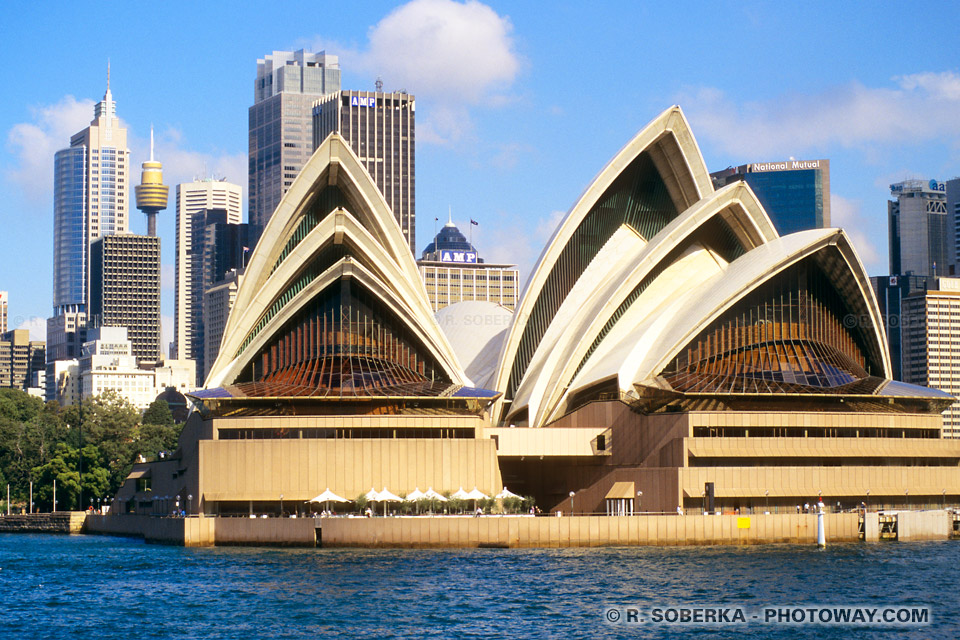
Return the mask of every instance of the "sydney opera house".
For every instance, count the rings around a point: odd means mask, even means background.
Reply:
[[[749,187],[741,182],[715,191],[685,116],[674,106],[646,126],[603,168],[569,211],[543,250],[514,314],[492,303],[463,302],[432,313],[416,264],[388,205],[350,147],[334,133],[319,146],[278,207],[251,258],[205,389],[191,395],[195,406],[174,457],[136,467],[118,495],[123,511],[146,513],[157,508],[148,495],[176,496],[194,512],[226,515],[277,512],[329,490],[349,498],[383,486],[393,491],[479,489],[491,496],[503,488],[534,497],[543,510],[628,514],[640,511],[792,509],[821,495],[831,503],[910,506],[956,502],[960,493],[960,442],[941,438],[941,413],[953,399],[943,392],[894,381],[880,314],[867,275],[847,235],[839,229],[818,229],[780,237]]]

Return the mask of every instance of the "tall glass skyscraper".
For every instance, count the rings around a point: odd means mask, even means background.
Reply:
[[[103,98],[95,107],[94,118],[89,126],[71,137],[70,146],[56,153],[54,161],[54,241],[53,298],[54,316],[85,311],[89,302],[90,244],[99,237],[129,231],[129,150],[127,146],[126,129],[120,126],[110,88],[108,71],[107,89]]]
[[[340,90],[340,71],[338,57],[321,52],[316,54],[301,50],[294,52],[276,51],[257,61],[257,74],[255,82],[255,103],[249,109],[249,134],[248,201],[249,221],[263,229],[276,207],[312,153],[312,105],[319,98]]]
[[[710,174],[715,188],[720,188],[733,182],[741,180],[749,184],[770,217],[778,232],[783,235],[798,231],[830,227],[830,200],[829,159],[754,163],[726,169]]]

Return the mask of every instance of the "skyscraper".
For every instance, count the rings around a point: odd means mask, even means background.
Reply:
[[[126,329],[132,346],[132,353],[139,363],[155,363],[160,360],[160,238],[153,236],[145,236],[126,233],[104,236],[91,244],[91,291],[89,307],[89,321],[91,327],[120,327]]]
[[[895,380],[904,380],[903,375],[902,362],[904,356],[902,334],[904,328],[903,301],[907,296],[921,294],[927,290],[928,286],[935,285],[932,278],[924,276],[903,276],[894,274],[887,276],[876,276],[870,277],[871,284],[874,290],[879,305],[890,352],[892,371],[891,377]]]
[[[215,209],[225,211],[225,223],[237,224],[241,222],[241,187],[222,180],[212,180],[206,179],[178,185],[176,191],[176,271],[174,337],[171,353],[173,359],[198,359],[204,343],[197,341],[195,336],[202,312],[202,235],[206,225],[206,211]],[[202,220],[195,220],[196,214],[202,214]],[[199,229],[199,238],[194,231]]]
[[[829,160],[791,160],[785,161],[752,163],[709,174],[716,189],[741,180],[749,184],[781,235],[809,229],[829,227],[831,222]]]
[[[31,379],[35,372],[45,372],[45,343],[41,341],[31,341],[29,335],[29,330],[23,329],[17,329],[0,334],[0,388],[16,388],[25,390],[32,385]]]
[[[312,136],[311,106],[317,99],[340,89],[340,70],[337,56],[320,53],[309,53],[301,49],[295,52],[276,51],[257,61],[254,105],[249,108],[249,181],[248,185],[249,221],[263,229],[278,203],[312,152],[311,140]]]
[[[54,161],[54,284],[53,299],[54,315],[85,310],[89,294],[89,245],[100,236],[127,232],[129,227],[129,154],[126,129],[120,126],[110,88],[108,67],[107,89],[103,98],[95,107],[94,118],[89,127],[72,136],[69,147],[56,153]]]
[[[258,239],[258,227],[250,224],[236,224],[227,222],[227,213],[222,210],[207,210],[194,215],[194,251],[201,259],[199,267],[200,277],[194,279],[197,285],[191,293],[191,299],[195,307],[194,312],[199,321],[194,328],[193,341],[196,346],[196,363],[197,385],[201,385],[219,351],[220,340],[227,315],[232,307],[239,278],[245,268],[247,258]],[[217,288],[230,273],[235,274],[233,297],[219,298],[216,303],[220,307],[219,312],[225,312],[222,320],[208,316],[208,290]]]
[[[903,381],[914,384],[921,384],[943,390],[956,397],[960,396],[960,278],[940,277],[932,280],[932,286],[927,291],[919,291],[904,298],[902,302],[902,367]],[[960,438],[960,401],[955,401],[943,414],[943,437]]]
[[[948,222],[948,244],[950,273],[956,275],[960,274],[960,177],[946,181],[945,186],[946,203]]]
[[[949,252],[948,243],[948,220],[946,204],[945,184],[934,180],[908,180],[890,185],[891,195],[897,198],[888,202],[888,219],[890,274],[897,274],[935,277],[948,274]]]
[[[0,333],[5,333],[7,330],[8,304],[8,291],[0,291]]]
[[[336,132],[348,142],[374,180],[394,214],[411,249],[415,255],[415,96],[402,92],[391,93],[360,91],[341,91],[315,103],[313,110],[313,149],[317,148],[330,133]]]

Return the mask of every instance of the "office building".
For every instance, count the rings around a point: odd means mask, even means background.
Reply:
[[[904,298],[902,303],[903,381],[939,389],[960,399],[960,278],[941,277],[932,280],[929,290],[916,292]],[[943,414],[943,437],[960,438],[960,401],[955,401]]]
[[[947,211],[948,239],[949,263],[950,268],[947,272],[951,275],[960,275],[960,177],[946,181],[945,186],[946,207]]]
[[[469,345],[449,338],[435,318],[401,230],[350,146],[336,134],[326,138],[268,224],[249,263],[205,389],[189,394],[195,404],[174,459],[138,466],[116,495],[120,511],[150,513],[150,495],[178,496],[191,512],[219,515],[280,514],[328,489],[341,496],[356,496],[376,485],[401,494],[424,486],[442,492],[470,486],[494,496],[508,479],[511,488],[547,509],[597,514],[613,501],[642,494],[644,512],[792,510],[818,493],[852,508],[869,495],[872,508],[929,505],[960,497],[960,442],[941,438],[941,413],[954,399],[942,391],[890,380],[890,361],[879,312],[861,262],[843,230],[818,228],[780,237],[751,190],[741,183],[714,190],[684,115],[674,106],[641,130],[598,174],[546,245],[508,325],[478,324]],[[136,479],[151,473],[152,492],[138,491]],[[480,301],[450,306],[471,314]]]
[[[93,327],[124,327],[132,345],[131,354],[141,363],[154,364],[161,359],[160,342],[161,338],[160,317],[160,238],[125,233],[105,236],[91,244],[91,287],[89,324]]]
[[[162,164],[154,159],[154,139],[153,130],[151,126],[150,149],[150,159],[142,164],[141,183],[135,187],[137,208],[145,214],[147,219],[147,236],[156,236],[156,214],[167,207],[169,191],[169,187],[163,184]]]
[[[249,109],[249,150],[248,215],[251,223],[263,228],[313,150],[311,108],[316,99],[340,90],[340,70],[337,56],[301,50],[295,52],[277,51],[258,60],[254,94],[254,104]]]
[[[318,102],[313,106],[313,147],[317,148],[331,133],[336,132],[349,144],[379,189],[395,216],[411,250],[415,254],[416,229],[415,224],[415,97],[403,92],[340,91]]]
[[[36,372],[45,372],[45,342],[30,340],[29,331],[25,329],[16,329],[0,334],[0,388],[14,388],[25,390],[31,387],[31,382]]]
[[[48,318],[46,329],[47,343],[46,356],[47,362],[45,379],[47,384],[46,391],[46,400],[64,403],[61,380],[66,365],[60,366],[60,362],[77,361],[81,355],[83,345],[86,341],[87,319],[86,312],[70,311]]]
[[[116,233],[125,233],[129,230],[130,192],[129,159],[126,128],[120,126],[110,88],[108,71],[107,89],[103,98],[95,107],[93,120],[89,126],[71,137],[69,147],[56,153],[54,161],[54,283],[53,298],[54,316],[69,312],[85,311],[88,302],[90,265],[89,247],[97,238]]]
[[[519,293],[519,274],[514,265],[485,263],[474,247],[452,222],[448,221],[423,252],[421,260],[416,263],[425,285],[432,309],[437,311],[449,305],[465,301],[484,301],[496,303],[511,311],[515,308]]]
[[[195,245],[195,253],[202,258],[201,273],[197,290],[193,291],[192,299],[198,321],[193,333],[194,342],[197,346],[195,359],[197,378],[196,384],[200,387],[213,361],[208,359],[211,355],[215,360],[219,347],[219,343],[226,317],[232,306],[233,298],[229,294],[230,286],[229,282],[230,274],[242,273],[249,253],[256,244],[258,237],[258,228],[249,224],[232,224],[226,222],[226,212],[219,210],[208,210],[194,215],[197,224],[206,223],[202,230],[197,226],[194,231],[194,237],[204,239],[200,246]],[[234,275],[234,294],[239,276]],[[213,298],[208,301],[208,293],[214,289]]]
[[[908,295],[925,292],[933,279],[925,276],[905,276],[892,275],[888,276],[872,276],[870,281],[877,299],[890,352],[892,372],[891,377],[895,380],[905,380],[902,367],[903,357],[902,332],[904,326],[903,321],[903,301]]]
[[[888,201],[888,221],[890,274],[898,274],[936,277],[949,274],[949,262],[950,256],[945,184],[934,180],[909,180],[890,185],[891,193],[895,200]]]
[[[8,320],[8,291],[0,291],[0,333],[6,333]]]
[[[737,181],[744,181],[749,185],[767,213],[779,233],[787,234],[810,229],[831,227],[829,160],[790,160],[785,161],[750,163],[710,174],[714,188],[718,189]]]
[[[176,191],[176,233],[174,341],[169,352],[173,359],[197,359],[202,345],[195,336],[200,320],[202,300],[202,249],[203,233],[206,226],[207,211],[216,210],[225,212],[224,221],[229,224],[241,223],[242,208],[241,201],[242,191],[240,186],[221,180],[204,179],[178,185]]]
[[[131,341],[127,338],[127,328],[103,326],[89,329],[89,340],[83,345],[83,353],[79,363],[80,387],[81,398],[85,399],[98,396],[107,391],[114,391],[142,411],[146,409],[157,396],[154,371],[138,367],[137,358],[133,353]]]
[[[203,362],[202,380],[205,380],[219,353],[220,346],[228,317],[236,299],[236,295],[243,278],[242,271],[237,269],[232,269],[217,280],[211,283],[204,291],[203,307],[205,351]]]
[[[45,375],[46,389],[45,398],[46,402],[55,401],[64,407],[74,405],[79,399],[80,390],[79,357],[72,359],[64,359],[48,362]]]

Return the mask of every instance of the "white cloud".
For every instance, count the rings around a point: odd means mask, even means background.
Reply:
[[[483,3],[472,0],[463,3],[450,0],[413,0],[392,11],[369,30],[367,48],[335,47],[337,43],[314,37],[312,46],[315,51],[323,49],[340,57],[342,64],[382,79],[387,90],[404,89],[430,103],[429,116],[418,123],[418,142],[432,144],[449,144],[467,139],[473,127],[469,109],[475,107],[497,108],[510,102],[509,89],[524,64],[515,50],[511,21]]]
[[[21,320],[20,318],[15,319],[20,321],[16,327],[16,329],[28,329],[30,333],[30,340],[46,341],[46,319],[36,316]]]
[[[407,87],[419,94],[435,98],[455,97],[455,101],[476,104],[500,92],[512,82],[520,67],[511,38],[512,26],[508,18],[502,17],[489,7],[473,0],[463,3],[446,0],[414,0],[391,12],[369,31],[369,48],[360,60],[365,68],[381,76],[390,86]]]
[[[89,125],[94,113],[94,101],[89,99],[77,100],[73,95],[68,95],[55,104],[31,107],[31,121],[15,124],[7,133],[7,146],[10,152],[17,160],[15,168],[6,174],[9,180],[20,187],[29,202],[46,202],[51,198],[53,182],[53,160],[55,152],[67,147],[71,136]]]
[[[885,262],[887,253],[877,247],[877,238],[871,237],[867,230],[879,228],[863,211],[859,201],[842,197],[832,192],[830,200],[831,204],[831,226],[842,228],[851,239],[853,245],[869,273],[885,273],[887,269]],[[880,242],[884,240],[886,230],[885,225],[880,225]]]
[[[835,145],[860,148],[876,144],[896,144],[908,140],[914,143],[930,140],[953,140],[955,145],[960,139],[960,75],[954,72],[925,72],[893,78],[891,86],[869,87],[857,82],[831,87],[816,95],[782,95],[767,101],[736,103],[716,88],[700,88],[684,92],[679,99],[680,105],[685,105],[694,130],[701,136],[714,142],[727,152],[740,157],[794,155]]]

